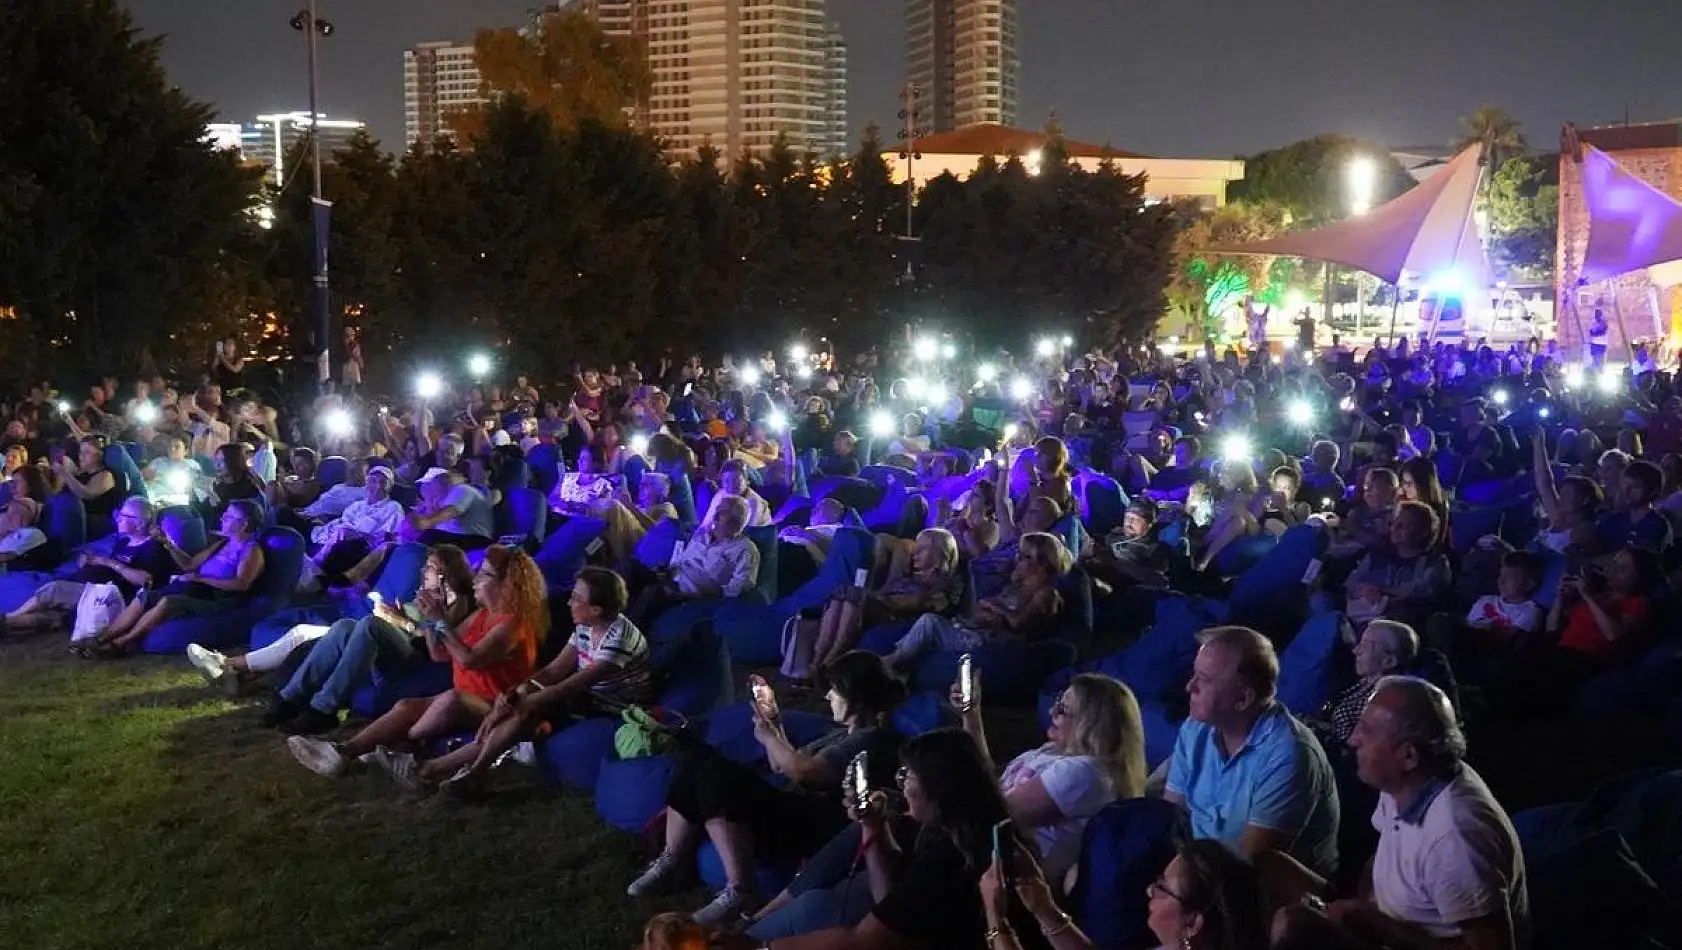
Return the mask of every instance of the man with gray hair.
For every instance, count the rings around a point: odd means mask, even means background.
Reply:
[[[1406,670],[1415,662],[1419,652],[1419,639],[1412,627],[1397,621],[1378,619],[1368,623],[1354,646],[1354,663],[1357,679],[1325,705],[1320,714],[1309,721],[1309,725],[1334,748],[1346,745],[1357,724],[1377,681],[1382,677]]]
[[[744,532],[749,515],[748,502],[740,496],[724,495],[716,504],[711,522],[697,531],[673,558],[670,567],[659,572],[658,581],[640,592],[629,613],[640,629],[647,629],[660,612],[677,601],[710,598],[735,598],[757,585],[760,562],[758,550]]]
[[[1187,808],[1194,837],[1219,840],[1235,853],[1249,859],[1262,852],[1284,852],[1328,878],[1336,873],[1339,802],[1334,778],[1323,748],[1313,734],[1275,698],[1280,666],[1272,643],[1257,631],[1237,625],[1205,629],[1188,686],[1190,716],[1181,726],[1170,761],[1165,798]]]
[[[1433,684],[1415,677],[1389,676],[1379,679],[1350,739],[1361,781],[1381,793],[1371,821],[1380,834],[1377,852],[1359,883],[1356,898],[1335,901],[1325,908],[1326,916],[1356,936],[1378,946],[1482,950],[1521,950],[1530,944],[1531,926],[1523,858],[1513,825],[1484,782],[1464,761],[1466,742],[1447,696]],[[1307,893],[1324,893],[1324,882],[1309,876],[1299,878]]]
[[[85,552],[81,555],[78,570],[69,576],[43,584],[30,599],[4,618],[3,631],[19,632],[49,628],[57,624],[73,622],[84,591],[89,584],[113,585],[122,604],[129,603],[141,588],[164,585],[179,569],[161,542],[154,537],[154,510],[143,496],[131,496],[122,503],[115,515],[117,534],[108,554]]]

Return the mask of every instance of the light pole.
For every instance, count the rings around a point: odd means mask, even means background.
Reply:
[[[915,199],[915,160],[921,157],[916,150],[916,140],[918,136],[919,102],[922,90],[914,83],[908,81],[901,94],[903,106],[898,115],[903,123],[899,133],[903,144],[900,156],[906,163],[906,228],[904,238],[906,253],[906,269],[903,279],[906,284],[914,282],[915,276],[912,264],[913,245],[918,240],[915,235],[914,205]]]
[[[1350,216],[1358,217],[1365,216],[1371,209],[1375,193],[1378,169],[1373,159],[1364,155],[1357,155],[1350,160],[1346,170]],[[1354,327],[1354,335],[1358,339],[1361,332],[1366,302],[1362,275],[1358,271],[1355,275],[1357,306]]]
[[[335,26],[329,21],[316,15],[316,0],[308,0],[307,6],[291,18],[290,25],[307,36],[308,65],[309,132],[312,152],[313,182],[311,207],[314,238],[314,285],[313,302],[316,319],[319,349],[317,360],[318,378],[323,384],[331,378],[331,331],[328,244],[330,229],[330,205],[323,197],[321,151],[317,89],[317,38],[332,36]]]

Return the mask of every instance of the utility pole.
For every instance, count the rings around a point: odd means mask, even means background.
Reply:
[[[903,239],[906,243],[906,270],[902,280],[907,284],[914,283],[915,275],[912,260],[913,244],[919,240],[915,234],[915,196],[916,192],[915,161],[921,157],[916,148],[916,140],[920,131],[918,124],[920,116],[919,105],[921,90],[914,82],[908,81],[901,92],[902,107],[898,114],[902,124],[899,135],[902,145],[900,156],[906,163],[906,225]]]
[[[328,254],[331,203],[323,197],[321,146],[319,131],[318,86],[318,37],[332,36],[334,29],[333,23],[317,15],[317,0],[308,0],[307,7],[296,14],[289,23],[293,28],[306,34],[308,54],[308,93],[310,122],[309,129],[313,169],[313,181],[311,205],[314,242],[313,306],[318,338],[317,369],[319,382],[324,383],[331,379],[331,336],[330,287]]]

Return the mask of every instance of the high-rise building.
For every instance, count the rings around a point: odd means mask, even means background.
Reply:
[[[1017,113],[1017,82],[1020,65],[1017,46],[1018,13],[1016,0],[907,0],[905,9],[907,78],[920,92],[918,132],[938,133],[978,124],[1015,125]]]
[[[205,140],[219,148],[237,151],[243,160],[263,164],[271,170],[273,183],[283,185],[287,175],[286,161],[292,150],[309,136],[311,122],[308,110],[257,116],[251,123],[212,123],[206,127]],[[333,119],[318,113],[318,123],[324,161],[333,151],[346,147],[357,133],[366,128],[366,123],[358,120]]]
[[[412,147],[417,141],[429,143],[441,135],[449,134],[448,115],[452,112],[472,108],[483,103],[480,74],[472,44],[439,41],[420,44],[404,53],[405,127],[407,144]]]
[[[829,99],[825,114],[829,125],[828,146],[820,150],[820,154],[841,156],[850,152],[848,85],[847,69],[848,65],[847,46],[838,24],[831,23],[828,41],[827,57]]]

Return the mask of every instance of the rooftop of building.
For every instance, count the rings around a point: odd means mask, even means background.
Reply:
[[[979,124],[917,138],[917,147],[920,152],[933,154],[1026,155],[1045,146],[1051,135],[1042,131],[1032,131],[996,124]],[[1097,145],[1064,138],[1063,145],[1070,156],[1076,158],[1149,158],[1154,157],[1105,145]]]
[[[1581,140],[1606,152],[1643,149],[1682,148],[1682,119],[1671,119],[1655,122],[1636,124],[1621,124],[1582,129],[1578,132]]]

